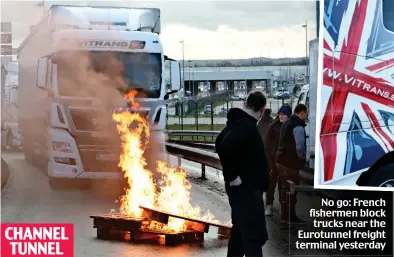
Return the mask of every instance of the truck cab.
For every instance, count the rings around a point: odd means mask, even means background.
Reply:
[[[166,120],[166,106],[165,99],[180,88],[180,68],[179,63],[165,55],[159,36],[160,28],[160,13],[159,9],[65,6],[52,6],[48,14],[19,48],[20,80],[20,127],[23,134],[25,156],[27,160],[43,167],[51,180],[67,178],[72,179],[113,179],[122,178],[123,174],[118,166],[121,142],[112,117],[113,112],[125,110],[139,114],[148,120],[150,127],[150,145],[145,154],[153,156],[147,159],[154,164],[165,152],[165,141],[164,132]],[[138,91],[134,101],[138,102],[139,107],[132,106],[130,100],[123,97],[132,90]],[[170,74],[170,89],[166,85],[165,76],[166,66]]]

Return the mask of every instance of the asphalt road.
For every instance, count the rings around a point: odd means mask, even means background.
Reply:
[[[123,242],[103,241],[96,239],[96,232],[92,226],[93,222],[88,216],[93,215],[107,213],[112,209],[117,209],[117,205],[113,202],[116,198],[116,193],[108,193],[99,186],[93,187],[93,189],[71,188],[64,190],[53,190],[47,182],[47,178],[41,170],[25,162],[22,153],[3,153],[2,156],[9,166],[11,174],[8,184],[2,192],[1,201],[1,212],[2,222],[9,223],[37,222],[50,223],[73,223],[75,232],[75,256],[85,257],[160,256],[226,256],[227,240],[219,240],[213,230],[206,236],[203,246],[184,245],[176,247],[171,247],[143,244],[132,244]],[[230,218],[230,211],[226,197],[222,190],[211,186],[205,182],[202,184],[191,176],[192,186],[192,204],[198,204],[204,210],[209,209],[219,221],[227,222]],[[286,256],[286,244],[288,237],[288,231],[286,227],[279,227],[274,220],[267,218],[267,224],[271,239],[263,248],[264,256]],[[189,163],[190,170],[196,169],[198,166]]]

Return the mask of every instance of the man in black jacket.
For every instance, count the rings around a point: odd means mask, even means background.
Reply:
[[[267,133],[265,136],[265,144],[267,152],[270,168],[270,180],[268,190],[266,196],[266,205],[265,216],[272,216],[272,208],[274,200],[275,189],[278,182],[279,172],[276,166],[276,153],[278,148],[280,135],[280,130],[283,123],[289,118],[292,113],[291,107],[287,105],[283,105],[278,112],[278,117],[269,125]],[[285,200],[284,198],[279,200]]]
[[[257,128],[257,122],[262,115],[266,105],[266,98],[260,91],[254,91],[249,94],[244,105],[244,109],[234,108],[230,109],[227,116],[227,125],[216,139],[215,146],[222,165],[226,191],[228,195],[231,208],[232,221],[233,225],[229,242],[227,256],[250,256],[257,257],[262,256],[262,247],[268,239],[264,213],[264,208],[263,193],[268,189],[269,169],[263,141],[261,136]]]
[[[308,112],[307,107],[303,104],[298,104],[294,110],[294,114],[282,125],[280,132],[280,136],[278,149],[276,157],[276,161],[280,179],[279,192],[281,195],[280,199],[286,199],[286,190],[285,188],[287,180],[293,181],[295,184],[299,184],[299,170],[306,166],[306,135],[305,131],[306,121],[308,117]],[[284,200],[281,200],[281,220],[285,222],[291,222],[293,223],[302,221],[296,216],[295,205],[297,199],[295,193],[290,200],[290,204]]]

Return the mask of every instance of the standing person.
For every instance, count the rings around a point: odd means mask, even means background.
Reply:
[[[265,216],[272,216],[272,208],[274,200],[275,189],[278,182],[279,172],[276,166],[276,155],[279,143],[280,134],[280,130],[283,123],[289,118],[292,113],[291,107],[287,105],[282,105],[278,112],[278,117],[269,125],[267,133],[265,137],[265,145],[267,150],[267,154],[270,166],[270,178],[269,185],[266,197],[266,205]]]
[[[237,256],[258,257],[263,256],[262,247],[268,239],[265,219],[264,214],[264,205],[263,194],[268,188],[269,175],[268,164],[263,141],[261,136],[257,128],[257,122],[262,115],[266,105],[266,99],[262,92],[258,91],[253,91],[248,96],[244,104],[243,109],[235,108],[230,109],[227,116],[227,122],[226,126],[216,139],[215,146],[223,168],[223,174],[225,182],[225,187],[231,208],[231,214],[233,226],[231,230],[231,235],[229,240],[227,257]]]
[[[269,125],[273,122],[274,119],[271,116],[272,110],[268,108],[266,110],[265,108],[263,115],[259,120],[257,124],[258,128],[260,133],[263,138],[263,142],[265,139],[265,137],[267,133]]]
[[[293,181],[295,184],[299,184],[299,170],[305,166],[306,162],[306,135],[305,128],[308,115],[307,105],[299,104],[294,108],[294,113],[282,126],[280,132],[280,136],[278,149],[276,157],[276,161],[280,179],[279,189],[281,205],[281,221],[298,222],[302,221],[296,216],[295,206],[297,198],[295,194],[293,196],[290,200],[290,208],[286,200],[286,191],[285,186],[287,180]]]

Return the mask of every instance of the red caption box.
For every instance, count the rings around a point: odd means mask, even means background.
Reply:
[[[47,257],[51,256],[74,257],[74,229],[73,224],[9,224],[1,223],[1,257]]]

